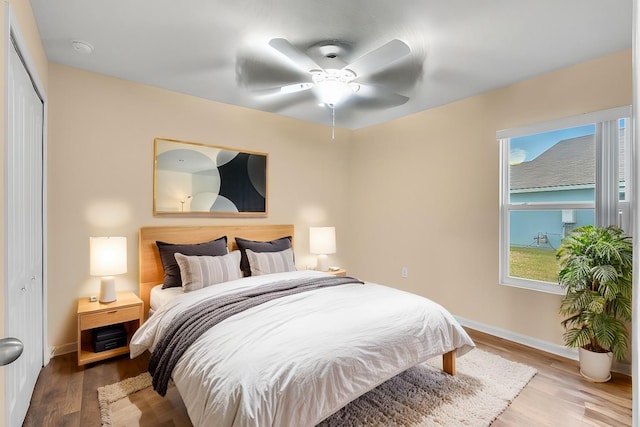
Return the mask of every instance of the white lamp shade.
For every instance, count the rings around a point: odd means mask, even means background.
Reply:
[[[318,254],[322,255],[333,254],[336,252],[336,248],[335,227],[310,227],[310,252],[313,254]]]
[[[90,274],[94,276],[109,276],[126,273],[127,271],[127,250],[126,237],[90,237]]]

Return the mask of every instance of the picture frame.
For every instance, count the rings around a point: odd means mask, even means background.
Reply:
[[[259,152],[165,138],[154,138],[154,174],[153,205],[154,215],[180,215],[226,217],[267,217],[268,187],[267,178],[268,154]]]

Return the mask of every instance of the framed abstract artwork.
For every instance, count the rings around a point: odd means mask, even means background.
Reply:
[[[162,138],[155,138],[154,143],[154,215],[169,214],[194,214],[223,217],[234,216],[254,217],[267,215],[267,165],[268,155],[264,153]]]

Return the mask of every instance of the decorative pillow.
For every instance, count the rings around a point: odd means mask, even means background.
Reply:
[[[182,285],[179,267],[174,256],[175,252],[190,256],[196,255],[201,256],[219,256],[228,254],[227,241],[227,237],[224,236],[217,239],[207,242],[195,244],[173,244],[160,241],[156,241],[165,275],[162,288],[175,287],[179,287]]]
[[[293,258],[293,249],[288,249],[278,252],[269,252],[257,253],[247,248],[246,252],[250,266],[252,275],[256,276],[275,273],[294,271],[296,270]]]
[[[175,253],[175,258],[179,266],[183,288],[185,292],[188,292],[228,281],[239,279],[243,277],[239,265],[241,255],[239,251],[232,251],[231,253],[221,256],[187,256],[180,253]]]
[[[235,240],[238,247],[241,251],[242,256],[240,266],[245,276],[251,276],[252,272],[246,254],[246,250],[250,250],[255,253],[274,252],[279,252],[291,248],[292,235],[269,241],[254,241],[236,237]]]

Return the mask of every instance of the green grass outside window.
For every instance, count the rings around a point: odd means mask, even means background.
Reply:
[[[556,257],[556,250],[547,248],[521,247],[510,247],[510,276],[555,283],[558,283],[559,266]]]

